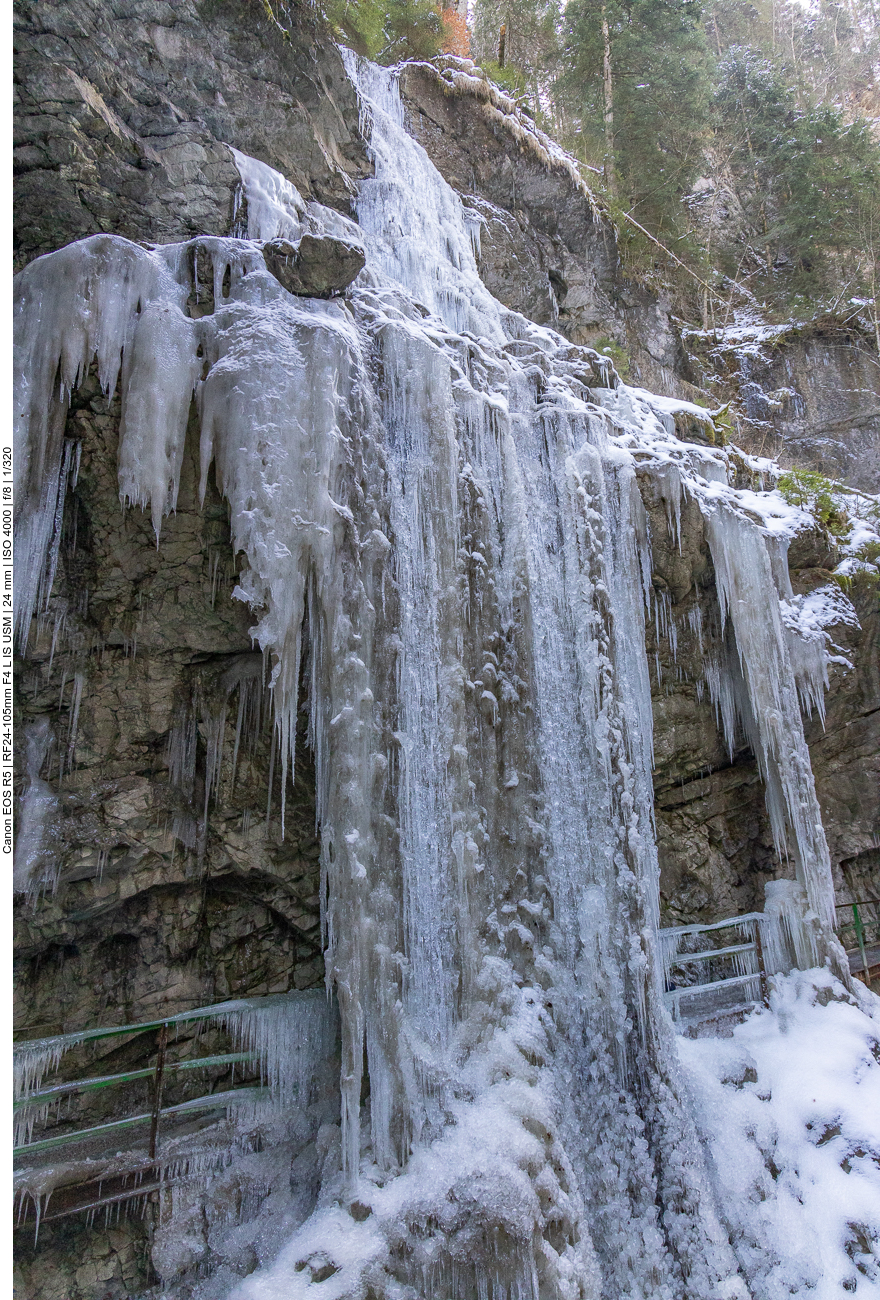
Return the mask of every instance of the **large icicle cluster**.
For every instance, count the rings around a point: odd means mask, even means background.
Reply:
[[[63,499],[65,401],[95,357],[105,391],[121,384],[120,498],[151,511],[156,533],[174,505],[191,402],[198,406],[203,490],[211,465],[230,509],[233,546],[244,562],[235,595],[255,610],[254,638],[270,658],[276,727],[286,773],[292,759],[300,675],[308,682],[322,840],[327,968],[340,1008],[342,1135],[339,1171],[273,1266],[241,1283],[241,1300],[291,1300],[319,1281],[323,1295],[537,1300],[538,1295],[626,1300],[727,1300],[747,1294],[713,1203],[680,1077],[656,949],[658,875],[652,825],[650,694],[643,619],[650,582],[649,537],[635,472],[637,459],[654,475],[677,522],[683,490],[697,496],[705,512],[732,649],[709,682],[731,732],[739,716],[763,765],[778,844],[789,846],[814,913],[819,955],[828,949],[828,859],[765,539],[728,486],[724,457],[676,441],[667,405],[620,386],[607,361],[502,308],[481,285],[463,206],[405,130],[394,75],[350,60],[376,165],[357,202],[368,265],[345,301],[292,298],[265,268],[260,241],[351,225],[302,197],[266,165],[236,154],[247,202],[248,236],[147,249],[100,234],[34,263],[19,278],[21,637],[48,596]],[[213,311],[191,312],[200,258],[213,267]]]

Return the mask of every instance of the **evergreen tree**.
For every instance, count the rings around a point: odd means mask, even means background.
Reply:
[[[560,0],[476,0],[473,9],[473,53],[492,78],[510,90],[528,94],[534,113],[548,112],[552,98],[552,86],[559,69],[561,7]]]
[[[700,169],[709,102],[708,61],[699,0],[571,0],[565,12],[564,70],[559,81],[566,106],[583,135],[586,155],[603,161],[606,175],[625,207],[640,219],[669,232],[680,222],[680,201]]]
[[[776,265],[792,264],[795,284],[818,290],[835,257],[858,263],[862,230],[876,207],[880,180],[880,154],[869,124],[860,118],[848,123],[832,105],[804,103],[804,92],[799,96],[778,62],[750,49],[732,49],[720,64],[716,102],[719,130],[729,145],[728,160],[743,181],[740,195],[768,271]]]

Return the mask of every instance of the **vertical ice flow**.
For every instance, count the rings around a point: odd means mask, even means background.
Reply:
[[[826,942],[832,939],[834,925],[833,888],[829,855],[802,724],[798,688],[779,608],[767,547],[761,533],[735,510],[721,503],[708,513],[707,528],[716,574],[723,619],[731,619],[746,694],[740,709],[765,782],[768,810],[777,851],[793,858],[798,879],[806,891],[809,907],[824,932]]]

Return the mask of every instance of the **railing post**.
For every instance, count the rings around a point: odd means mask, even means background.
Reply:
[[[857,901],[853,901],[852,906],[853,910],[856,934],[864,971],[866,985],[870,991],[872,984],[870,970],[867,958],[864,935],[864,928],[859,913]]]
[[[149,1157],[151,1161],[155,1159],[159,1118],[161,1105],[163,1080],[168,1032],[167,1022],[162,1024],[158,1036],[157,1060],[154,1078],[154,1098],[150,1129],[149,1146]]]
[[[761,997],[763,1006],[769,1006],[769,994],[766,967],[763,950],[763,943],[761,933],[761,921],[754,921],[755,949],[760,981]]]

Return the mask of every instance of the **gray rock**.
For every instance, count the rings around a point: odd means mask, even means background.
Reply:
[[[204,507],[198,501],[198,447],[193,420],[176,514],[165,520],[160,551],[142,511],[120,511],[116,470],[119,409],[91,377],[75,397],[66,434],[83,444],[80,477],[68,506],[72,543],[63,547],[54,601],[74,633],[68,674],[47,628],[19,673],[18,726],[49,716],[65,748],[57,892],[17,911],[17,1026],[27,1038],[235,997],[316,986],[323,978],[314,776],[304,744],[288,799],[286,837],[279,835],[277,765],[271,794],[271,720],[246,740],[233,781],[237,701],[224,693],[231,674],[263,672],[249,638],[250,614],[232,595],[242,561],[231,548],[227,508],[210,477]],[[17,263],[101,229],[156,242],[231,230],[239,180],[227,144],[262,159],[290,177],[304,195],[347,212],[353,180],[370,172],[353,94],[337,52],[303,30],[287,43],[264,20],[261,4],[192,0],[47,0],[18,6]],[[404,88],[415,133],[482,223],[482,275],[500,300],[588,345],[604,332],[632,344],[633,380],[687,397],[687,363],[665,304],[621,276],[613,231],[561,169],[546,166],[478,110],[476,99],[448,94],[429,67],[408,70]],[[648,619],[655,727],[655,793],[664,917],[668,921],[710,920],[761,906],[764,882],[778,873],[757,765],[743,739],[727,754],[707,692],[697,690],[705,652],[721,648],[714,573],[697,504],[683,502],[681,541],[670,536],[664,503],[641,482],[650,520],[655,590],[668,595],[679,632],[677,652]],[[862,628],[833,629],[854,669],[834,665],[825,728],[813,718],[807,734],[834,865],[866,888],[877,872],[880,692],[876,590],[853,590]],[[132,1218],[116,1236],[83,1223],[45,1229],[41,1248],[22,1255],[22,1294],[32,1300],[83,1300],[141,1294],[148,1283],[147,1236]],[[263,249],[271,271],[293,292],[325,297],[343,291],[363,266],[363,252],[344,224],[333,228],[332,236],[308,231],[297,246],[274,240]],[[829,379],[822,419],[848,420],[841,373],[824,362],[834,342],[815,339],[789,375],[776,355],[760,391],[779,395],[787,382],[818,409],[821,392],[810,370]],[[477,671],[490,656],[509,675],[522,657],[519,627],[500,629],[495,599],[475,562],[463,576],[480,593],[468,651]],[[486,691],[486,712],[500,717],[486,762],[486,804],[505,751],[527,750],[528,709]],[[789,552],[796,592],[827,582],[834,552],[824,536],[804,535]],[[228,697],[220,782],[206,793],[210,723]],[[171,753],[183,718],[192,729],[194,755],[189,786],[172,770]],[[108,1117],[106,1096],[91,1092],[69,1116],[84,1125]],[[84,676],[79,726],[71,736],[71,672]],[[592,358],[571,350],[588,386],[604,379]],[[479,496],[462,501],[463,527],[478,531]],[[136,1041],[106,1071],[141,1064]],[[703,647],[687,619],[700,609]],[[183,1077],[169,1101],[186,1096]],[[486,743],[474,719],[473,745]]]
[[[575,343],[592,346],[603,337],[613,338],[630,357],[629,381],[671,396],[692,397],[690,366],[667,302],[626,278],[621,267],[614,227],[582,189],[576,186],[568,169],[536,148],[528,148],[486,98],[454,89],[435,67],[422,63],[406,65],[400,81],[409,127],[448,183],[458,190],[480,228],[478,267],[488,289],[504,304],[541,324],[548,324]]]
[[[770,331],[758,341],[715,341],[711,335],[688,335],[701,383],[726,400],[733,399],[735,409],[741,413],[736,442],[747,450],[780,459],[782,464],[815,470],[872,493],[880,490],[880,372],[872,333],[855,321],[824,320],[797,326],[786,326]]]
[[[285,240],[273,240],[264,245],[263,252],[267,267],[270,271],[289,292],[300,296],[330,298],[344,291],[358,275],[365,264],[365,254],[363,246],[334,236],[305,233],[297,246]]]
[[[262,5],[236,0],[175,0],[55,0],[15,5],[15,270],[36,256],[94,233],[108,230],[135,240],[170,242],[201,234],[226,235],[234,229],[239,179],[228,145],[271,165],[293,182],[304,196],[348,213],[355,180],[372,171],[358,128],[357,100],[334,44],[319,37],[303,13],[289,39],[269,22]]]
[[[579,343],[594,346],[603,337],[611,338],[630,359],[626,380],[667,396],[706,401],[714,408],[731,401],[736,442],[747,450],[838,477],[872,493],[880,489],[880,392],[876,348],[868,331],[852,321],[827,320],[773,330],[765,343],[745,347],[689,331],[684,342],[669,297],[628,279],[621,264],[614,227],[578,186],[565,168],[533,147],[507,116],[493,110],[487,85],[483,94],[453,86],[437,67],[421,63],[407,66],[400,81],[410,128],[448,182],[458,191],[480,232],[478,264],[484,283],[503,304]],[[699,428],[679,433],[691,441],[713,442]]]

